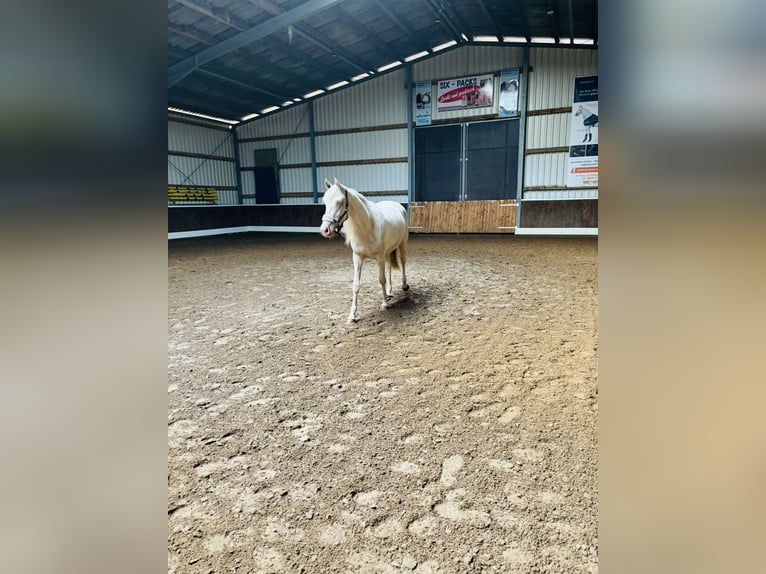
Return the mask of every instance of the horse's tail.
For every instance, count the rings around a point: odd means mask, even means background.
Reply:
[[[389,262],[392,269],[399,269],[399,264],[397,256],[398,248],[390,252],[388,258],[389,256]]]

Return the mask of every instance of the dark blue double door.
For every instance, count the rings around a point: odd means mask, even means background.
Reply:
[[[415,187],[413,201],[456,201],[516,199],[518,170],[519,119],[513,119],[416,128],[415,133]]]

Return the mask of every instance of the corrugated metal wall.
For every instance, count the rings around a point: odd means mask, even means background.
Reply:
[[[311,170],[304,168],[290,168],[290,164],[306,164],[311,162],[310,139],[307,135],[310,131],[308,104],[296,104],[283,110],[247,124],[238,129],[238,139],[277,137],[270,140],[240,143],[240,160],[242,168],[253,168],[255,159],[254,150],[267,149],[276,149],[277,160],[280,166],[278,180],[279,190],[282,195],[281,202],[291,204],[312,202],[304,197],[287,197],[288,194],[304,193],[311,192]],[[246,169],[241,172],[242,177],[243,195],[256,195],[254,171]],[[245,197],[243,202],[248,205],[257,203],[253,197]]]
[[[436,82],[468,75],[497,74],[503,69],[521,67],[523,63],[523,48],[519,47],[485,46],[469,46],[454,50],[427,60],[417,63],[413,67],[413,81],[432,81],[433,86],[432,96],[436,95]],[[468,110],[456,110],[439,113],[434,101],[432,107],[432,121],[452,119],[459,121],[469,121],[471,117],[498,113],[499,98],[495,97],[493,107],[485,107]],[[494,77],[494,94],[499,94],[499,77]]]
[[[389,125],[406,123],[406,71],[402,69],[354,86],[345,88],[336,93],[315,100],[315,129],[321,131]]]
[[[319,193],[323,192],[322,180],[336,178],[363,192],[402,192],[389,196],[373,196],[373,200],[391,199],[407,201],[408,164],[401,160],[407,157],[408,148],[406,124],[408,103],[406,99],[406,70],[402,69],[315,99],[314,106]],[[529,75],[528,110],[539,111],[567,107],[567,111],[527,117],[525,149],[537,151],[567,146],[574,77],[598,74],[597,51],[592,49],[530,48],[530,64],[534,70]],[[278,138],[240,143],[240,157],[243,168],[252,168],[255,149],[276,148],[280,166],[279,182],[282,203],[312,203],[311,169],[305,166],[311,163],[308,104],[300,103],[245,125],[238,130],[238,139],[259,138]],[[499,73],[503,68],[523,67],[523,48],[500,46],[467,46],[413,64],[414,81],[448,79],[470,74]],[[526,154],[524,179],[524,199],[569,199],[598,197],[597,189],[566,190],[567,153],[562,151]],[[434,106],[432,120],[470,121],[472,117],[497,113],[497,102],[494,107],[438,113]],[[253,171],[245,169],[242,173],[243,194],[255,195]],[[320,165],[326,162],[359,162],[387,159],[392,162],[342,165]],[[357,130],[350,133],[332,134],[321,133],[339,130]],[[358,131],[388,125],[384,130]],[[499,79],[495,77],[495,89],[497,94]],[[255,199],[245,199],[245,203],[255,203]]]
[[[325,178],[338,179],[363,192],[401,191],[390,196],[372,196],[373,201],[392,199],[405,202],[407,198],[407,164],[400,161],[407,156],[406,103],[406,71],[400,70],[314,100],[316,160],[319,164],[326,162],[357,162],[361,160],[396,160],[388,163],[336,165],[330,166],[319,165],[317,170],[320,199],[324,188],[322,184]],[[279,162],[280,203],[312,203],[314,198],[306,195],[313,192],[311,169],[304,166],[311,163],[310,138],[306,137],[310,130],[308,104],[301,103],[247,124],[238,131],[239,140],[251,138],[278,138],[240,144],[241,167],[252,167],[254,162],[254,149],[276,148]],[[244,195],[255,194],[254,173],[245,169],[242,173]],[[391,125],[390,129],[321,135],[323,131],[355,130]],[[255,199],[246,199],[245,203],[255,203]],[[289,167],[299,163],[301,167]]]
[[[231,132],[168,120],[168,185],[208,186],[220,188],[236,187],[233,139]],[[235,205],[237,201],[236,189],[218,189],[218,205]],[[212,155],[230,159],[231,161],[174,155],[177,153],[189,154]]]
[[[574,49],[532,48],[530,52],[530,64],[533,68],[530,78],[527,111],[550,110],[567,107],[566,111],[550,114],[528,116],[526,128],[526,150],[568,147],[574,84],[575,77],[598,74],[597,50],[587,49],[580,50]],[[598,189],[566,190],[567,152],[558,152],[529,154],[525,156],[524,187],[553,187],[559,189],[540,189],[524,190],[523,199],[590,199],[598,197]]]
[[[222,156],[233,158],[234,152],[231,131],[222,131],[218,129],[212,129],[168,120],[168,150],[204,154],[212,154]]]
[[[238,136],[240,140],[249,138],[288,135],[301,132],[305,133],[309,133],[309,122],[306,104],[294,104],[294,105],[248,123],[238,128]]]
[[[235,164],[231,162],[168,155],[168,185],[208,186],[222,186],[227,187],[236,186]]]

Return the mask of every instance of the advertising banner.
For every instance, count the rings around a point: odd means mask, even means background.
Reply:
[[[479,76],[473,76],[439,81],[437,92],[437,110],[441,112],[445,111],[481,107],[493,107],[493,74]]]
[[[416,126],[424,126],[431,125],[431,81],[423,81],[421,82],[417,82],[415,88],[415,108]]]
[[[515,117],[519,115],[518,103],[519,89],[519,68],[502,70],[500,78],[499,105],[499,117]]]
[[[570,130],[569,152],[567,178],[567,187],[598,187],[598,76],[588,76],[575,78],[573,103]]]

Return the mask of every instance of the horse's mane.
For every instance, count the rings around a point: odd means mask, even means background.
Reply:
[[[346,229],[346,244],[349,244],[351,237],[360,235],[370,236],[372,231],[374,204],[355,189],[345,186],[344,187],[348,192],[348,200],[349,218],[345,225]]]

